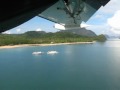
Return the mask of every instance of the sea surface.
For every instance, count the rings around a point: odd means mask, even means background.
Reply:
[[[97,42],[93,44],[86,44],[66,45],[46,46],[35,46],[23,47],[7,49],[0,49],[0,90],[120,90],[120,41],[118,40],[110,40],[112,41],[107,41],[103,43]],[[51,50],[55,50],[59,52],[58,54],[52,55],[48,55],[47,52]],[[34,55],[31,53],[35,51],[41,51],[45,53],[41,55]]]

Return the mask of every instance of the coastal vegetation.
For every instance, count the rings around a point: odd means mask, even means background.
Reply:
[[[106,39],[104,35],[94,36],[84,36],[68,32],[62,32],[50,33],[52,32],[48,33],[47,33],[43,31],[28,31],[28,32],[21,34],[0,34],[0,46],[11,45],[27,44],[43,44],[58,43],[65,43],[80,42],[85,42],[100,41],[105,41]]]

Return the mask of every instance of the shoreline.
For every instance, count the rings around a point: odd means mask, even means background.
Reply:
[[[24,47],[29,46],[48,46],[61,45],[66,45],[79,44],[91,44],[96,42],[97,41],[93,41],[91,42],[78,42],[64,43],[60,43],[46,44],[26,44],[14,45],[10,45],[0,46],[0,49],[6,49],[9,48],[7,49],[12,48]]]

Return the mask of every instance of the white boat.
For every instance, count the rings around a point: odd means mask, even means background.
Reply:
[[[42,54],[44,53],[40,51],[38,52],[34,52],[31,54],[38,55]]]
[[[47,54],[53,54],[51,55],[56,54],[59,52],[55,51],[48,51]]]

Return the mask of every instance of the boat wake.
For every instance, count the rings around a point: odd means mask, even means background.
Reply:
[[[58,52],[56,51],[48,51],[47,54],[52,55],[58,54]],[[36,55],[41,55],[45,52],[37,51],[39,52],[34,52],[31,54]]]
[[[32,54],[36,55],[40,55],[44,53],[45,52],[38,51],[40,52],[33,52]]]
[[[50,55],[58,54],[58,52],[56,51],[48,51],[47,54],[52,54]]]

